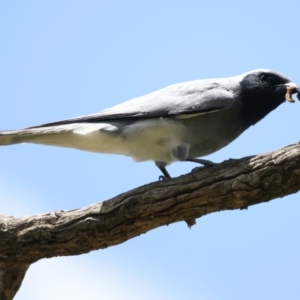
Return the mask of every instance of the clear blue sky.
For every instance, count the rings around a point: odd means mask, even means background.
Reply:
[[[203,78],[232,76],[257,68],[270,68],[282,73],[300,85],[299,50],[299,1],[194,1],[53,1],[47,1],[2,1],[0,5],[0,104],[0,129],[15,129],[96,112],[134,97],[143,95],[173,83]],[[197,224],[190,231],[184,222],[157,229],[118,246],[84,255],[43,260],[31,266],[15,300],[55,299],[153,299],[172,300],[195,299],[215,300],[300,299],[299,277],[300,273],[299,213],[300,209],[299,193],[288,197],[252,207],[247,210],[215,213],[197,220]],[[78,208],[106,199],[138,186],[157,180],[160,174],[152,162],[135,164],[130,158],[84,152],[68,149],[25,144],[0,148],[0,213],[18,216]],[[285,103],[227,147],[207,158],[217,162],[273,150],[300,140],[300,103]],[[168,169],[174,177],[188,172],[196,165],[189,163],[176,163]]]

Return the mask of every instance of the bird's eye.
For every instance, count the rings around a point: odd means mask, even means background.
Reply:
[[[266,83],[268,80],[267,76],[264,74],[263,74],[260,76],[260,80],[262,83]]]
[[[266,79],[266,75],[264,74],[263,73],[260,77],[261,81],[264,81]]]
[[[267,87],[271,87],[273,85],[273,81],[274,81],[271,77],[266,75],[267,74],[262,74],[260,77],[260,81],[263,85],[263,86]]]

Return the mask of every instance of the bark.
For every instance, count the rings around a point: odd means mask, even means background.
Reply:
[[[13,299],[13,298],[20,287],[27,270],[29,268],[29,264],[25,265],[6,265],[0,268],[0,299],[3,300],[8,300]]]
[[[300,191],[300,144],[298,143],[276,151],[256,156],[233,160],[229,160],[215,166],[207,168],[198,168],[191,173],[175,178],[151,183],[119,195],[112,199],[94,204],[87,207],[69,211],[58,211],[45,214],[19,218],[4,215],[0,215],[0,295],[4,295],[4,290],[8,296],[0,299],[11,299],[19,286],[29,265],[37,260],[57,256],[76,255],[119,244],[157,227],[181,221],[186,220],[192,225],[194,219],[213,212],[236,209],[246,209],[248,206],[268,201]]]

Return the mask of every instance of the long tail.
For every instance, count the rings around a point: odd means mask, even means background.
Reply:
[[[0,130],[0,146],[16,144],[21,143],[28,143],[51,144],[51,137],[58,134],[65,134],[71,130],[63,130],[65,129],[57,127],[33,128],[29,128],[18,130],[3,131],[1,132]],[[61,136],[60,139],[62,138]]]
[[[120,149],[121,140],[122,138],[118,135],[114,134],[115,128],[109,124],[100,123],[96,124],[73,124],[44,127],[37,127],[8,131],[0,131],[0,146],[24,143],[31,143],[64,147],[94,152],[124,154],[124,150]]]
[[[34,136],[34,132],[27,130],[14,130],[16,131],[10,130],[12,131],[4,131],[0,132],[0,146],[9,145],[28,142],[27,141],[27,139]]]

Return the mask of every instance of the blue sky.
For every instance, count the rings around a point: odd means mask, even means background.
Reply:
[[[233,76],[257,68],[270,68],[282,73],[300,85],[299,56],[299,1],[152,1],[54,1],[8,1],[0,3],[0,104],[0,130],[20,128],[96,112],[103,109],[174,83],[196,79]],[[160,228],[117,246],[79,256],[42,260],[31,266],[15,300],[53,299],[165,299],[169,300],[194,299],[216,300],[249,299],[300,299],[299,281],[300,269],[299,249],[299,194],[252,207],[247,210],[215,213],[197,220],[197,224],[190,231],[184,222]],[[135,163],[128,157],[96,154],[69,149],[23,144],[0,148],[0,213],[20,216],[82,207],[109,198],[136,187],[157,180],[160,174],[152,162]],[[274,150],[299,140],[300,115],[300,103],[285,103],[227,147],[207,157],[216,162]],[[168,169],[174,177],[189,172],[195,165],[191,163],[176,163]]]

